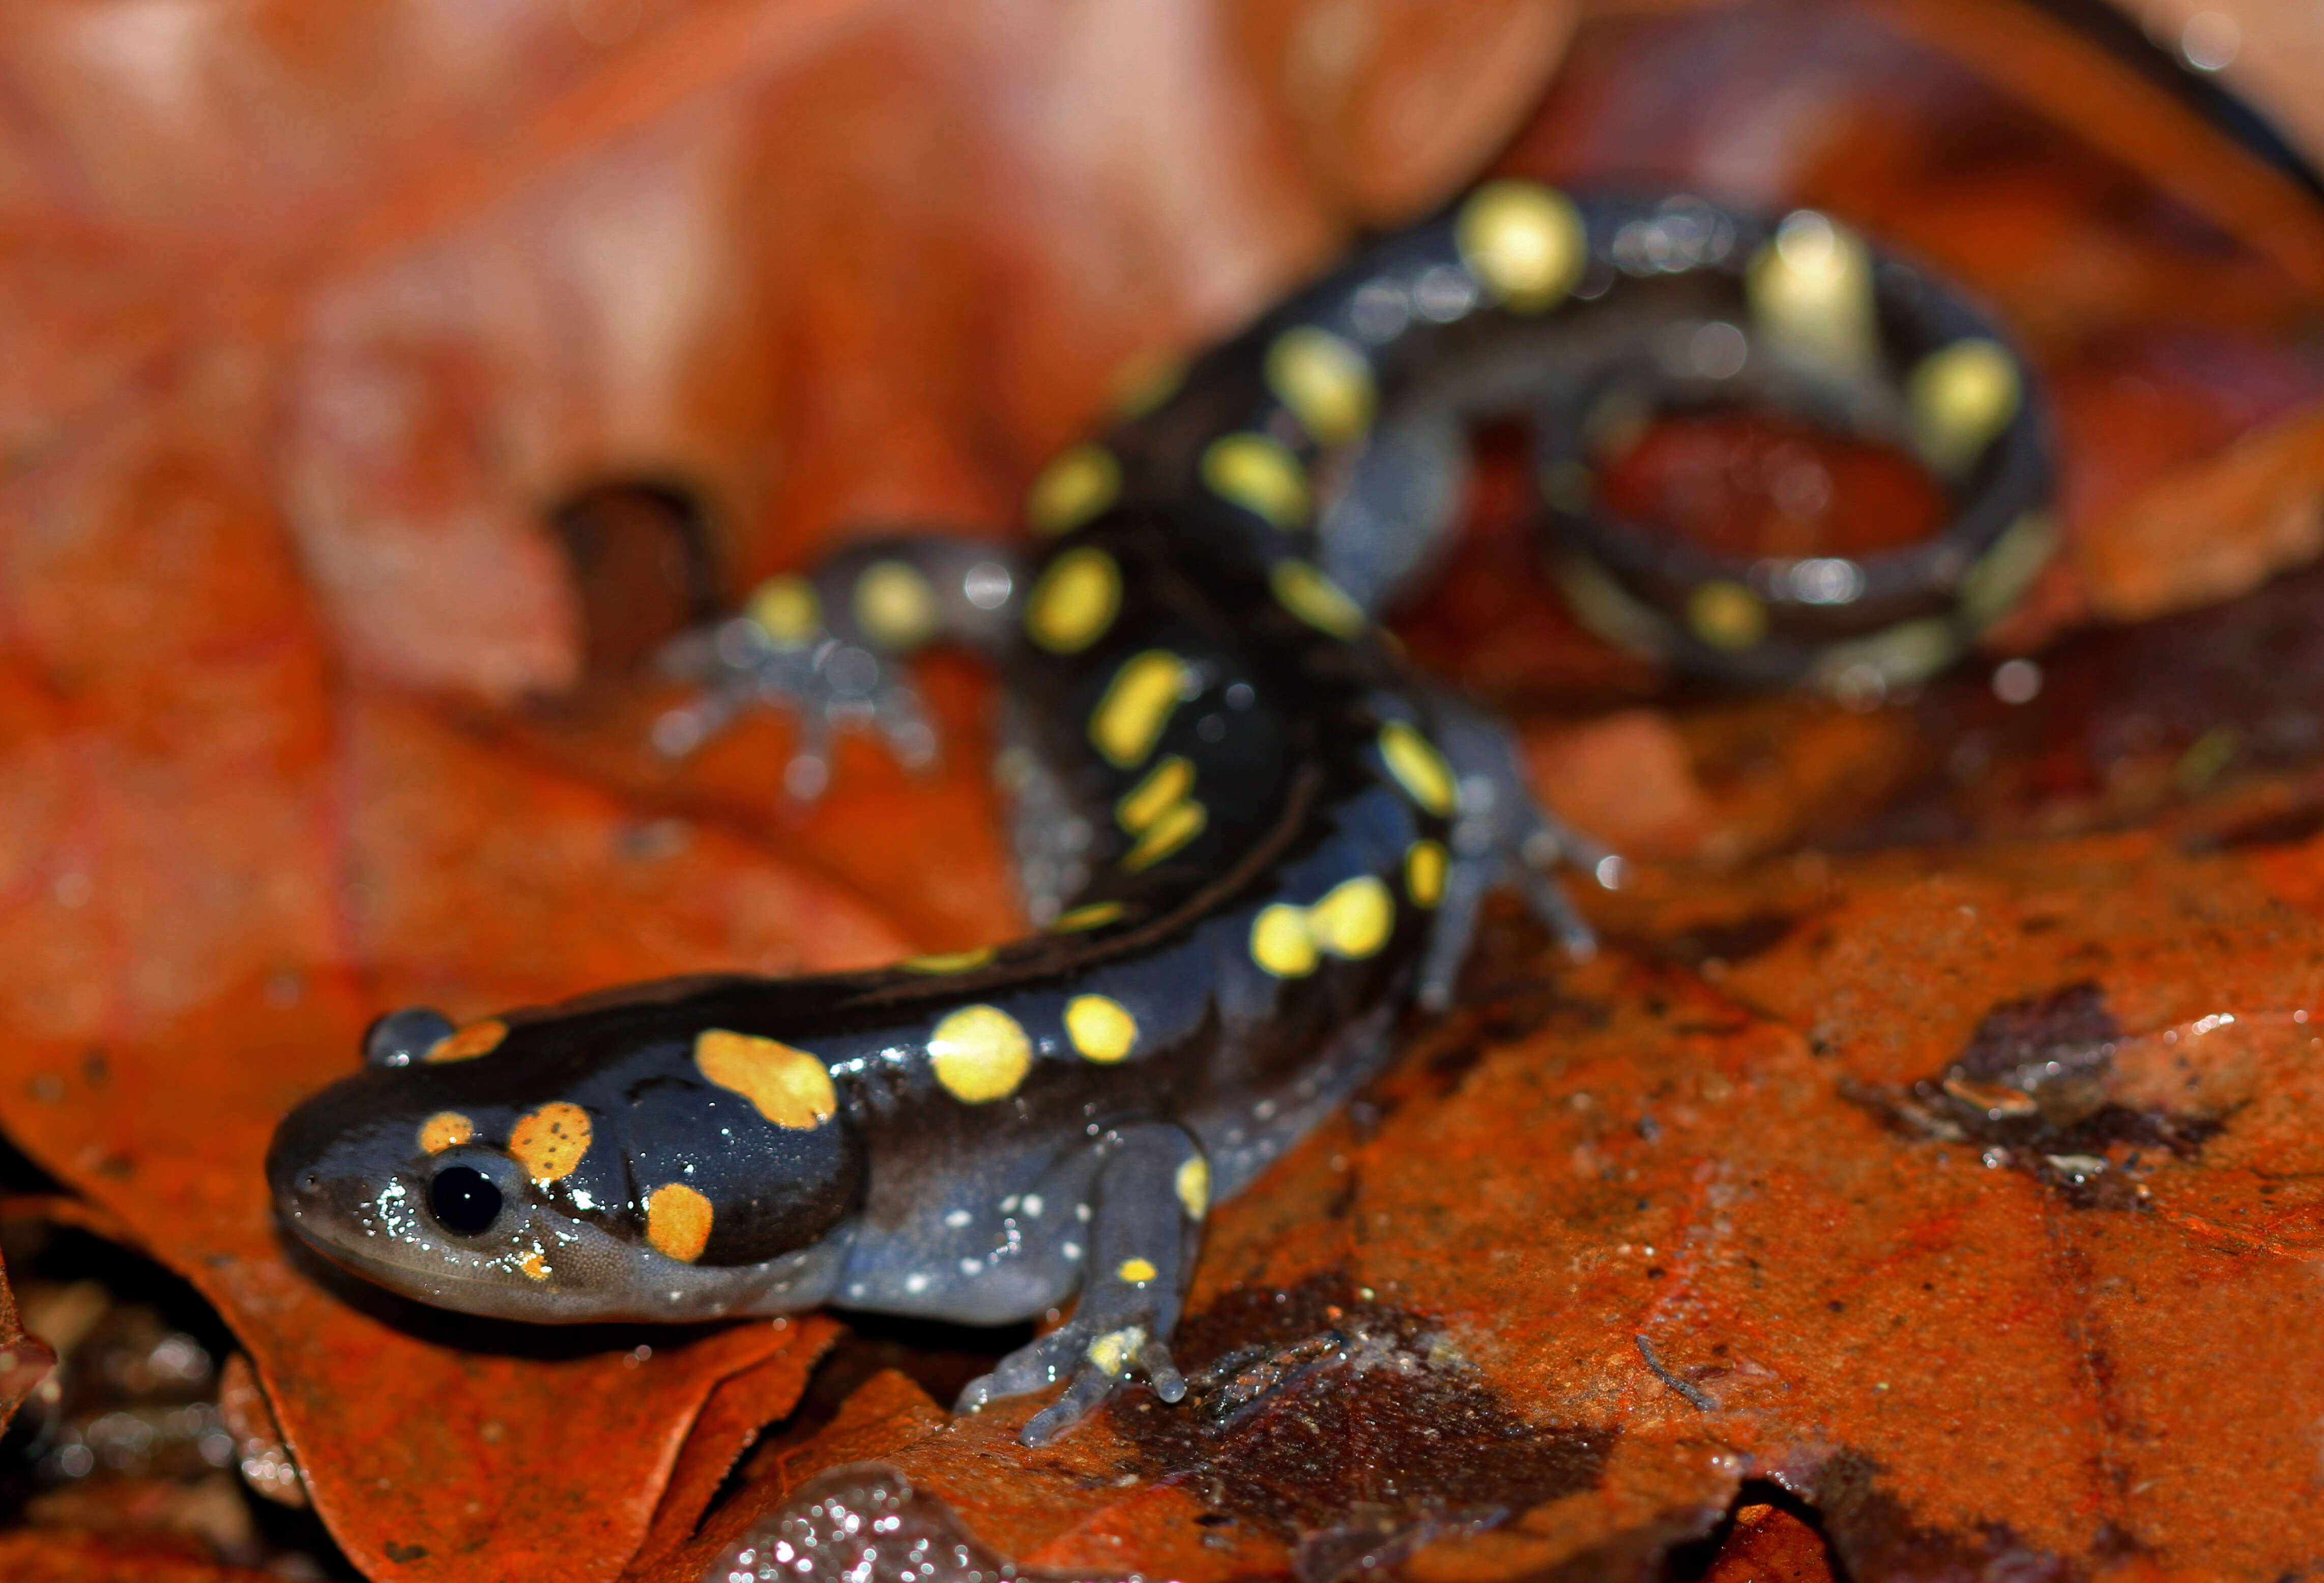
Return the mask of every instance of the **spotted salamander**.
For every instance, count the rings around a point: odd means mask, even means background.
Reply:
[[[2022,590],[2047,545],[2048,457],[2037,391],[1994,325],[1937,281],[1812,212],[1769,221],[1696,200],[1577,197],[1505,179],[1376,244],[1146,395],[1102,439],[1068,448],[1031,485],[1028,551],[927,537],[862,542],[810,575],[777,577],[678,657],[701,689],[658,733],[675,752],[766,698],[798,710],[807,729],[786,778],[801,796],[823,789],[822,734],[834,725],[876,727],[908,760],[932,750],[902,662],[939,641],[989,654],[1008,695],[1001,766],[1033,938],[874,971],[788,980],[725,975],[660,982],[455,1026],[430,1009],[390,1014],[366,1037],[366,1067],[299,1106],[273,1139],[267,1171],[288,1227],[333,1261],[412,1299],[514,1321],[705,1320],[839,1305],[987,1325],[1074,1302],[1071,1317],[967,1388],[964,1408],[1066,1382],[1023,1432],[1038,1444],[1140,1373],[1166,1402],[1184,1393],[1167,1346],[1206,1219],[1379,1067],[1401,1012],[1446,997],[1487,890],[1511,882],[1577,951],[1590,937],[1551,876],[1564,862],[1611,883],[1618,861],[1537,810],[1496,726],[1409,675],[1375,616],[1425,568],[1455,511],[1471,425],[1500,414],[1533,420],[1558,574],[1585,620],[1619,640],[1723,676],[1876,690],[1941,666]],[[1661,413],[1755,406],[1909,448],[1951,492],[1952,518],[1924,541],[1872,557],[1727,558],[1599,510],[1598,473]]]

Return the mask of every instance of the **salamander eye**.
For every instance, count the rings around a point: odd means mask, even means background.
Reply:
[[[437,1172],[427,1188],[429,1212],[445,1229],[461,1237],[476,1237],[489,1230],[499,1218],[504,1201],[501,1190],[483,1173],[466,1165],[452,1164]]]

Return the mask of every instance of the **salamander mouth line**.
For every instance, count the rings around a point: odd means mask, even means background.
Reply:
[[[477,1299],[488,1293],[492,1284],[466,1275],[438,1259],[397,1259],[328,1238],[303,1220],[286,1216],[279,1220],[284,1234],[295,1248],[293,1262],[318,1261],[309,1266],[320,1279],[353,1283],[356,1289],[379,1287],[405,1299],[457,1311],[473,1306],[461,1301],[461,1293]],[[333,1274],[323,1277],[325,1267]]]
[[[490,1256],[466,1249],[449,1249],[449,1246],[410,1248],[404,1238],[382,1234],[337,1235],[344,1224],[314,1210],[280,1216],[281,1223],[302,1244],[332,1261],[364,1274],[374,1272],[420,1276],[433,1284],[490,1284],[488,1281],[466,1274],[444,1262],[447,1250],[473,1255],[480,1260]],[[388,1249],[400,1250],[405,1256],[398,1256]]]

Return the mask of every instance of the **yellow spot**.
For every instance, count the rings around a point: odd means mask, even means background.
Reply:
[[[1412,843],[1406,854],[1405,872],[1407,893],[1416,905],[1427,908],[1436,907],[1443,895],[1448,862],[1446,851],[1438,842],[1424,838]]]
[[[1363,632],[1368,620],[1359,604],[1324,574],[1305,560],[1286,559],[1277,563],[1270,574],[1270,584],[1278,603],[1302,621],[1333,636],[1347,640]]]
[[[1314,971],[1318,955],[1305,909],[1288,903],[1274,903],[1260,910],[1252,922],[1250,950],[1253,960],[1263,971],[1280,978],[1302,977]]]
[[[939,601],[935,590],[922,572],[900,560],[886,559],[872,563],[857,580],[852,598],[855,621],[865,635],[886,649],[901,651],[917,648],[935,634],[942,619]]]
[[[2045,512],[2029,511],[2020,516],[1963,576],[1960,585],[1960,608],[1972,625],[1982,626],[1999,617],[2024,594],[2056,548],[2058,536],[2056,520]]]
[[[1128,1283],[1139,1284],[1155,1280],[1159,1275],[1156,1266],[1143,1257],[1133,1257],[1124,1261],[1119,1265],[1116,1273],[1119,1279]]]
[[[693,1059],[706,1081],[747,1098],[766,1119],[784,1128],[805,1130],[818,1126],[837,1112],[836,1092],[826,1065],[812,1054],[770,1038],[714,1028],[696,1035]]]
[[[490,1053],[500,1045],[509,1032],[508,1025],[500,1018],[486,1018],[463,1026],[438,1040],[422,1057],[423,1063],[435,1063],[473,1059]]]
[[[1372,875],[1361,875],[1340,883],[1308,909],[1308,929],[1317,947],[1324,953],[1345,959],[1359,960],[1375,954],[1387,942],[1394,928],[1395,906],[1388,886]]]
[[[1284,445],[1267,435],[1240,431],[1214,440],[1203,454],[1202,473],[1205,483],[1218,496],[1251,511],[1278,529],[1291,529],[1305,526],[1310,505],[1307,481],[1300,463]]]
[[[1090,1362],[1108,1376],[1121,1376],[1144,1342],[1147,1334],[1142,1327],[1132,1326],[1102,1335],[1092,1342],[1085,1354]]]
[[[704,1194],[685,1183],[672,1183],[655,1189],[647,1198],[647,1240],[657,1251],[676,1261],[690,1263],[699,1257],[708,1241],[714,1224],[714,1207]]]
[[[1093,443],[1070,447],[1052,460],[1028,488],[1025,507],[1028,522],[1038,534],[1058,536],[1081,526],[1106,510],[1117,497],[1120,484],[1120,465],[1110,452]]]
[[[1342,337],[1309,325],[1287,330],[1272,344],[1265,362],[1268,383],[1319,445],[1340,445],[1359,437],[1370,424],[1377,401],[1371,370],[1360,350]]]
[[[531,1249],[521,1254],[517,1260],[518,1267],[529,1279],[537,1282],[546,1282],[551,1274],[548,1262],[538,1249]]]
[[[965,971],[982,966],[992,961],[997,953],[997,947],[989,945],[957,952],[920,955],[904,960],[899,965],[904,970],[927,974],[946,974]]]
[[[1770,347],[1789,360],[1840,374],[1868,374],[1877,367],[1879,338],[1869,250],[1853,233],[1812,210],[1799,210],[1785,217],[1774,237],[1751,261],[1746,274],[1746,292],[1754,323]]]
[[[1088,732],[1093,746],[1117,768],[1129,769],[1143,762],[1152,751],[1178,702],[1194,679],[1185,661],[1168,651],[1155,649],[1134,655],[1119,668],[1093,712]]]
[[[1204,1219],[1209,1206],[1211,1174],[1206,1160],[1198,1155],[1184,1161],[1176,1173],[1174,1183],[1176,1192],[1188,1218],[1196,1220]]]
[[[1191,790],[1196,776],[1194,765],[1183,756],[1173,754],[1163,759],[1147,777],[1117,803],[1116,816],[1123,830],[1134,834],[1145,829]]]
[[[1556,557],[1552,567],[1572,608],[1589,629],[1619,647],[1649,658],[1666,652],[1674,633],[1666,617],[1638,601],[1594,559],[1583,554],[1569,553]]]
[[[1483,184],[1466,200],[1455,223],[1455,242],[1468,268],[1495,298],[1518,312],[1542,312],[1564,298],[1580,280],[1586,260],[1586,232],[1577,208],[1561,193],[1531,180],[1502,179]]]
[[[760,584],[748,599],[746,613],[779,649],[794,649],[807,646],[822,630],[819,599],[812,584],[803,577],[787,574],[770,578]]]
[[[1121,581],[1119,567],[1111,556],[1095,548],[1081,547],[1060,555],[1046,571],[1028,599],[1025,621],[1027,633],[1040,648],[1060,654],[1076,653],[1097,640],[1111,626],[1120,606]]]
[[[430,1116],[422,1123],[419,1130],[419,1143],[424,1152],[432,1155],[470,1141],[475,1134],[474,1124],[468,1117],[458,1112],[442,1111]]]
[[[2001,345],[1987,338],[1959,340],[1921,359],[1906,381],[1914,435],[1922,457],[1940,472],[1952,472],[1967,465],[2016,415],[2024,395],[2015,362]]]
[[[1392,721],[1381,727],[1378,745],[1388,770],[1402,788],[1424,810],[1440,816],[1450,816],[1455,806],[1455,782],[1450,768],[1439,750],[1416,729],[1402,721]]]
[[[1074,997],[1065,1008],[1064,1022],[1074,1047],[1088,1060],[1101,1063],[1119,1063],[1131,1053],[1139,1033],[1135,1018],[1120,1002],[1102,995],[1086,994]]]
[[[1029,1068],[1032,1057],[1031,1043],[1021,1026],[1007,1013],[992,1006],[979,1004],[958,1008],[938,1021],[927,1044],[935,1074],[942,1086],[964,1103],[983,1103],[1005,1098],[1016,1091]]]
[[[1938,616],[1903,622],[1859,639],[1832,646],[1821,656],[1807,679],[1812,686],[1843,695],[1858,691],[1868,679],[1881,688],[1924,680],[1950,664],[1960,653],[1961,631],[1951,618]]]
[[[570,1174],[580,1164],[591,1142],[592,1126],[589,1116],[580,1106],[564,1101],[551,1101],[519,1118],[511,1131],[508,1150],[536,1183],[551,1183]]]
[[[1104,900],[1078,906],[1061,914],[1050,926],[1053,932],[1065,933],[1088,931],[1119,919],[1126,910],[1120,901]]]
[[[1139,873],[1179,851],[1201,833],[1207,824],[1207,809],[1200,801],[1190,799],[1170,805],[1140,835],[1130,851],[1123,856],[1120,866],[1125,872]]]
[[[1688,624],[1703,642],[1729,651],[1749,649],[1764,639],[1768,618],[1765,603],[1743,584],[1728,580],[1713,580],[1699,585],[1689,596],[1687,609]]]

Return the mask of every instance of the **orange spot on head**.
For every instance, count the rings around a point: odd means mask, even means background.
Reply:
[[[546,1282],[550,1275],[549,1267],[542,1255],[537,1249],[525,1251],[517,1261],[520,1269],[528,1278],[537,1282]]]
[[[785,1128],[809,1129],[830,1118],[837,1111],[836,1092],[827,1067],[813,1054],[772,1039],[712,1028],[697,1035],[695,1046],[696,1064],[709,1081],[747,1097],[767,1119]]]
[[[580,1164],[592,1139],[592,1124],[587,1112],[576,1104],[554,1100],[521,1118],[511,1131],[509,1152],[537,1183],[553,1182],[571,1173]]]
[[[419,1130],[419,1142],[424,1152],[432,1155],[469,1141],[475,1135],[474,1124],[467,1116],[453,1111],[442,1111],[430,1116],[421,1125]]]
[[[714,1222],[713,1206],[705,1195],[687,1184],[672,1183],[655,1189],[647,1199],[647,1236],[649,1243],[658,1251],[673,1259],[689,1263],[699,1257],[707,1243]]]
[[[502,1044],[509,1032],[508,1024],[495,1017],[470,1023],[438,1039],[422,1056],[423,1063],[434,1063],[474,1059],[490,1053]]]

